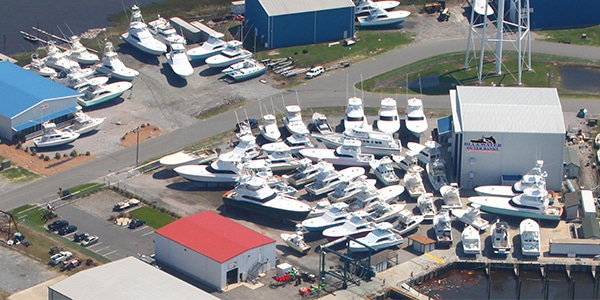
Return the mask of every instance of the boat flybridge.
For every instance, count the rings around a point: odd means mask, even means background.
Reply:
[[[242,42],[237,40],[232,40],[227,42],[226,48],[221,51],[221,53],[206,58],[205,62],[209,68],[225,68],[235,63],[240,62],[245,59],[252,57],[252,52],[249,51],[243,48]]]
[[[479,195],[484,196],[492,196],[509,197],[513,197],[523,192],[524,189],[531,187],[535,185],[539,185],[541,182],[545,182],[547,175],[546,171],[542,170],[543,166],[543,160],[537,160],[535,165],[532,169],[522,176],[522,178],[511,186],[494,185],[484,186],[479,186],[474,189]]]
[[[47,46],[47,56],[43,59],[46,65],[50,67],[58,70],[67,72],[71,69],[76,68],[80,68],[78,62],[70,58],[68,52],[64,52],[60,50],[54,41],[48,41]]]
[[[358,16],[369,14],[370,11],[375,8],[379,8],[385,10],[392,10],[401,4],[399,1],[395,1],[389,0],[382,1],[360,0],[355,0],[355,15]]]
[[[167,61],[169,65],[174,72],[176,74],[184,79],[194,73],[194,71],[189,59],[186,53],[185,46],[180,43],[171,43],[171,51],[167,53]]]
[[[224,34],[218,32],[214,32],[216,33],[210,35],[208,39],[199,46],[187,50],[188,55],[192,61],[199,60],[204,60],[209,57],[217,54],[221,52],[226,46],[226,42],[222,39],[224,38]]]
[[[56,70],[46,65],[44,59],[40,58],[38,54],[37,53],[33,53],[32,55],[31,53],[31,60],[30,64],[24,66],[23,68],[27,70],[31,71],[39,75],[46,77],[55,77],[57,74]]]
[[[151,55],[161,55],[167,51],[167,46],[159,40],[155,38],[149,30],[147,25],[144,21],[140,8],[136,5],[132,5],[132,14],[128,31],[122,34],[120,38],[137,49]]]
[[[322,159],[335,165],[342,166],[355,166],[370,167],[370,163],[374,161],[375,159],[373,154],[365,154],[361,153],[361,141],[353,139],[345,139],[343,145],[333,150],[334,149],[312,148],[300,149],[300,154],[304,157],[311,159],[314,163]]]
[[[124,65],[114,48],[112,42],[106,42],[105,46],[105,50],[103,56],[101,64],[99,64],[95,67],[96,72],[111,76],[109,77],[128,81],[132,81],[135,77],[139,76],[139,72],[135,70]]]
[[[405,124],[407,129],[416,136],[419,136],[423,133],[428,129],[428,125],[423,108],[423,103],[421,99],[416,98],[408,99],[407,113],[406,115]]]
[[[154,36],[157,39],[166,45],[171,46],[176,43],[179,44],[186,44],[185,38],[181,35],[176,30],[167,19],[158,15],[156,20],[148,22],[148,26],[149,30]]]
[[[520,224],[520,235],[522,255],[527,256],[531,256],[538,257],[541,253],[541,233],[539,224],[535,221],[531,219],[524,219]]]
[[[363,102],[361,98],[355,97],[349,97],[348,102],[346,113],[343,122],[344,127],[344,131],[349,131],[356,127],[361,126],[368,126],[368,122],[367,118],[364,113]]]
[[[376,131],[369,125],[364,122],[362,124],[344,132],[343,134],[334,133],[325,135],[321,134],[313,134],[312,136],[317,140],[324,143],[327,148],[335,148],[341,146],[345,139],[356,139],[361,141],[361,150],[363,153],[372,154],[377,156],[398,155],[401,153],[402,149],[401,141],[399,139],[395,139],[392,134]]]
[[[286,108],[286,115],[283,120],[285,126],[291,134],[303,135],[307,135],[310,133],[307,127],[302,120],[301,109],[299,105],[287,105]]]
[[[362,16],[357,18],[360,27],[368,27],[383,26],[398,25],[402,23],[405,19],[409,17],[411,13],[405,10],[401,10],[387,11],[381,8],[375,7],[370,10],[368,16]]]
[[[80,41],[80,37],[76,35],[72,35],[69,40],[69,44],[71,49],[69,57],[74,60],[81,64],[93,64],[99,61],[98,55],[89,51]]]
[[[38,137],[33,140],[35,147],[41,148],[44,147],[50,147],[57,146],[73,142],[75,140],[81,135],[74,132],[61,130],[57,128],[56,124],[52,122],[43,122],[42,125],[42,136]]]
[[[380,109],[378,113],[378,119],[376,123],[377,129],[385,133],[393,134],[399,130],[401,125],[400,124],[399,113],[398,115],[396,99],[391,98],[385,98],[381,100],[381,105]]]

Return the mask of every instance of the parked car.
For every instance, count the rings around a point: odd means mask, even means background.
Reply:
[[[581,108],[578,112],[577,117],[581,118],[585,118],[587,115],[587,109],[585,108]]]
[[[58,230],[58,234],[60,235],[64,235],[77,231],[77,226],[73,225],[69,225],[62,227],[59,229]]]
[[[318,66],[311,68],[306,74],[306,78],[309,79],[316,77],[320,75],[325,71],[324,67],[320,66]]]
[[[128,227],[130,229],[134,229],[142,226],[146,223],[145,220],[137,219],[132,219],[129,224]]]
[[[90,235],[87,233],[75,233],[73,237],[73,242],[80,242],[87,238]]]
[[[140,201],[137,199],[133,198],[126,201],[117,203],[113,206],[113,211],[122,211],[131,207],[133,207],[139,205]]]
[[[54,266],[72,257],[72,253],[68,251],[62,251],[50,257],[50,261],[49,263]]]
[[[66,220],[55,220],[47,226],[48,230],[52,231],[56,231],[65,226],[69,225],[69,222]]]
[[[94,244],[98,242],[99,238],[98,236],[87,236],[80,244],[80,245],[86,247]]]

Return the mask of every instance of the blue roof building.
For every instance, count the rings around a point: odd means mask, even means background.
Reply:
[[[256,34],[257,42],[261,43],[266,48],[277,48],[342,40],[354,36],[354,22],[355,18],[354,11],[355,6],[352,0],[245,0],[245,26],[247,30]]]
[[[60,120],[75,112],[77,108],[77,97],[80,93],[7,61],[1,61],[0,66],[0,108],[0,138],[11,140],[16,136],[23,135],[39,130],[42,122],[52,120]]]

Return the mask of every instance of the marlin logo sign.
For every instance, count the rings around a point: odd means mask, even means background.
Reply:
[[[464,146],[467,152],[499,152],[502,144],[497,143],[495,139],[491,136],[487,137],[485,135],[478,139],[473,139],[468,142],[464,142]]]

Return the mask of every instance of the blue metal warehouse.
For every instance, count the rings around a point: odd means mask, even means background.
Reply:
[[[340,40],[354,36],[354,6],[353,0],[246,0],[245,7],[245,28],[257,34],[257,43],[262,43],[265,48],[276,48],[333,41]]]
[[[1,61],[0,66],[0,108],[0,137],[11,141],[16,136],[24,135],[41,130],[41,123],[49,120],[57,122],[66,120],[77,109],[77,98],[80,94],[75,91],[23,68],[8,61]]]
[[[530,10],[530,28],[533,30],[542,30],[572,28],[585,27],[600,24],[600,18],[597,13],[600,11],[600,1],[596,0],[572,0],[568,1],[562,0],[529,0]],[[505,0],[505,10],[508,14],[505,18],[517,23],[517,13],[513,6],[518,5],[516,1],[510,0]],[[522,0],[521,2],[524,7],[526,1]],[[501,3],[500,0],[494,3]]]

